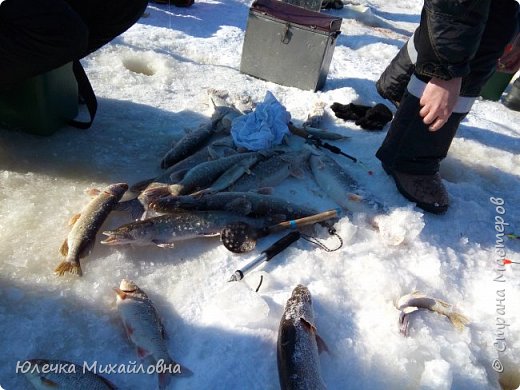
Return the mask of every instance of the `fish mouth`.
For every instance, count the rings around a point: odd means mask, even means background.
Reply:
[[[110,245],[118,245],[128,243],[132,241],[132,237],[128,235],[124,234],[120,234],[113,231],[105,231],[101,233],[107,236],[104,240],[100,241],[101,244]]]

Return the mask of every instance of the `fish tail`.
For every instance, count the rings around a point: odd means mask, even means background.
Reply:
[[[165,389],[170,383],[173,376],[188,377],[193,375],[193,372],[180,364],[173,361],[162,363],[162,369],[158,375],[158,385],[159,389]]]
[[[74,275],[81,276],[82,276],[82,271],[79,262],[74,263],[67,261],[63,261],[58,265],[54,271],[58,276],[62,276],[67,272],[68,272]]]
[[[460,313],[456,312],[453,312],[447,315],[449,319],[457,330],[459,330],[459,331],[463,329],[465,325],[469,324],[470,322],[468,318]]]

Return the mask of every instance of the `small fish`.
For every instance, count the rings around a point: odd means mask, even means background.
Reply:
[[[80,259],[88,256],[94,246],[96,234],[111,211],[115,208],[125,192],[128,188],[127,183],[117,183],[107,187],[94,198],[90,202],[81,212],[73,217],[70,222],[73,226],[62,246],[60,250],[61,254],[67,258],[55,268],[55,273],[61,276],[67,272],[81,276],[82,272],[80,264]]]
[[[311,295],[308,289],[302,285],[298,285],[293,291],[290,298],[287,302],[280,324],[278,333],[277,352],[278,371],[281,389],[303,389],[310,390],[327,389],[320,372],[319,352],[329,350],[317,333],[314,318]]]
[[[305,131],[313,136],[322,140],[332,140],[330,141],[349,139],[350,137],[345,135],[334,132],[329,131],[306,126],[304,129]]]
[[[29,368],[24,374],[35,389],[43,390],[58,389],[91,390],[108,390],[116,388],[110,381],[84,368],[84,366],[66,361],[58,360],[32,359],[23,363],[24,371],[26,366]]]
[[[310,155],[310,164],[313,175],[320,188],[343,208],[352,212],[372,212],[375,210],[382,210],[385,208],[379,202],[365,195],[364,191],[352,177],[332,158],[322,153]]]
[[[304,174],[301,168],[306,163],[310,156],[310,151],[306,149],[299,151],[276,154],[264,161],[261,161],[252,168],[250,174],[244,175],[227,189],[228,191],[239,192],[268,188],[274,187],[291,175],[302,179]]]
[[[248,216],[266,217],[275,216],[280,220],[298,219],[319,213],[314,209],[293,203],[277,197],[249,192],[225,192],[221,193],[209,194],[200,197],[188,196],[167,197],[156,199],[150,204],[150,208],[157,212],[166,213],[174,213],[179,211],[179,209],[192,210],[216,210],[233,212]]]
[[[191,211],[189,212],[180,212],[173,214],[166,214],[126,224],[119,227],[113,230],[103,232],[104,235],[109,236],[105,240],[101,241],[102,244],[111,245],[119,245],[130,244],[139,246],[150,245],[156,245],[163,248],[173,248],[176,241],[186,240],[196,238],[217,236],[228,225],[234,222],[244,222],[252,226],[259,228],[266,226],[266,220],[250,218],[245,216],[223,211]]]
[[[151,355],[155,363],[162,362],[164,368],[168,368],[169,374],[183,374],[184,376],[193,375],[190,371],[174,361],[170,356],[167,347],[165,329],[153,304],[144,291],[139,288],[132,280],[122,279],[119,288],[114,288],[116,295],[116,305],[124,326],[128,339],[135,345],[138,356],[143,359]],[[170,381],[171,376],[164,372],[159,374],[159,388],[164,389]]]
[[[399,299],[396,306],[398,310],[401,310],[399,321],[400,333],[406,336],[408,335],[409,318],[409,314],[419,309],[426,309],[437,313],[446,316],[458,331],[462,330],[469,322],[468,318],[454,310],[454,306],[439,299],[427,296],[419,291],[415,291],[410,294],[406,294]]]
[[[242,160],[258,154],[255,152],[247,152],[245,153],[240,153],[226,157],[221,158],[217,160],[209,161],[198,165],[188,171],[182,180],[178,183],[166,186],[154,183],[139,196],[143,204],[147,204],[152,200],[162,196],[172,195],[175,196],[188,194],[207,187],[227,170],[238,163]]]

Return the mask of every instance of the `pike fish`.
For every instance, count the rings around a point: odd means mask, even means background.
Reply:
[[[186,240],[195,238],[217,236],[228,225],[234,222],[244,222],[254,227],[260,228],[266,226],[266,222],[261,219],[255,219],[232,213],[223,211],[191,211],[189,212],[180,212],[173,214],[166,214],[126,224],[114,229],[102,233],[108,237],[100,243],[110,245],[119,245],[130,244],[139,246],[154,245],[165,248],[173,248],[176,241]]]
[[[311,152],[306,149],[299,151],[276,154],[264,161],[261,161],[252,168],[250,174],[244,175],[228,188],[229,191],[240,192],[274,187],[291,175],[300,178],[304,176],[301,166],[305,164],[309,158]]]
[[[24,362],[22,367],[26,367],[30,368],[24,374],[30,383],[37,389],[45,390],[56,389],[95,390],[107,390],[116,388],[110,381],[86,369],[81,365],[66,361],[58,360],[32,359]]]
[[[137,355],[143,359],[151,355],[156,364],[162,363],[165,372],[159,373],[159,388],[164,389],[168,384],[171,378],[170,374],[181,374],[185,376],[193,375],[190,371],[173,360],[170,355],[167,348],[166,336],[164,327],[152,302],[144,291],[139,288],[132,280],[122,279],[119,288],[114,288],[116,295],[116,305],[128,338],[136,347]]]
[[[399,319],[399,323],[400,333],[406,336],[408,335],[409,319],[409,314],[419,309],[425,309],[446,316],[457,330],[462,330],[469,322],[468,318],[454,310],[454,306],[446,302],[436,298],[430,297],[418,291],[415,291],[410,294],[406,294],[399,299],[397,303],[397,309],[401,311]]]
[[[204,195],[200,197],[186,196],[173,196],[156,199],[150,204],[150,208],[156,212],[167,213],[174,213],[179,211],[179,209],[192,210],[218,210],[238,213],[246,216],[271,217],[276,216],[281,220],[297,219],[316,214],[319,212],[308,207],[295,204],[273,196],[259,194],[251,192],[224,192],[214,194]]]
[[[148,204],[150,200],[163,196],[172,195],[184,195],[207,187],[228,169],[237,164],[242,160],[259,154],[256,152],[246,152],[218,159],[219,160],[210,161],[200,164],[189,170],[184,177],[179,183],[167,186],[161,185],[156,186],[152,185],[141,194],[140,198],[144,204]]]
[[[337,203],[343,208],[352,212],[371,212],[384,209],[383,205],[367,196],[364,196],[364,191],[352,177],[332,158],[324,154],[320,153],[319,155],[313,154],[310,158],[310,164],[313,175],[320,188]]]
[[[306,286],[298,285],[293,291],[291,296],[287,303],[279,326],[277,348],[277,357],[279,378],[281,389],[302,390],[311,390],[326,389],[320,370],[319,351],[328,350],[325,344],[318,334],[315,326],[311,295]]]
[[[61,254],[66,257],[56,268],[54,272],[60,276],[67,272],[81,276],[82,272],[80,264],[80,259],[88,256],[94,246],[96,234],[109,214],[116,206],[128,187],[126,183],[111,184],[103,190],[94,198],[90,202],[81,212],[73,217],[70,222],[72,228],[60,249]]]

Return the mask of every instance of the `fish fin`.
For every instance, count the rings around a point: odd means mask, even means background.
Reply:
[[[252,204],[248,200],[241,198],[239,198],[232,201],[226,205],[225,209],[228,211],[233,211],[246,215],[250,214],[252,209]]]
[[[164,389],[168,386],[171,381],[173,374],[177,377],[189,377],[193,375],[193,372],[185,367],[177,363],[173,362],[164,364],[171,369],[165,368],[164,367],[163,371],[158,374],[158,385],[159,389]],[[164,370],[168,371],[170,372],[164,372]]]
[[[79,262],[77,263],[72,263],[67,261],[63,261],[58,265],[54,271],[58,276],[62,276],[67,272],[68,272],[74,275],[81,276],[82,276],[82,271]]]
[[[302,323],[307,330],[314,333],[317,333],[317,330],[315,326],[304,318],[302,317],[300,317],[300,319]]]
[[[460,313],[456,312],[451,312],[453,313],[448,314],[448,317],[451,322],[457,330],[461,331],[464,327],[466,325],[470,323],[469,319]]]
[[[43,386],[48,387],[57,388],[61,386],[58,383],[44,377],[40,377],[40,380]]]
[[[399,321],[399,330],[401,334],[405,337],[407,337],[409,333],[408,334],[409,324],[409,313],[406,313],[404,310],[400,312]]]
[[[305,178],[305,173],[302,168],[297,167],[291,168],[290,175],[296,178],[301,179]]]
[[[77,221],[80,218],[81,214],[82,213],[77,213],[72,216],[68,222],[69,227],[70,226],[73,226]]]
[[[171,249],[174,248],[175,244],[173,243],[166,242],[162,242],[158,240],[152,240],[153,243],[157,246],[163,248]]]
[[[68,246],[68,239],[65,239],[60,248],[60,252],[63,256],[67,256],[68,254],[69,247]]]
[[[136,352],[139,358],[143,359],[150,355],[152,353],[143,348],[138,346],[136,349]]]
[[[327,345],[323,339],[316,333],[316,340],[318,348],[318,351],[319,353],[326,352],[330,355],[331,355],[331,353]]]
[[[142,192],[141,197],[143,197],[147,202],[147,203],[151,200],[170,195],[170,189],[168,185],[158,184],[160,185],[156,186],[153,185],[158,183],[152,183],[147,189]]]
[[[102,191],[100,189],[96,188],[90,188],[85,191],[86,194],[92,197],[95,197],[99,195]]]

